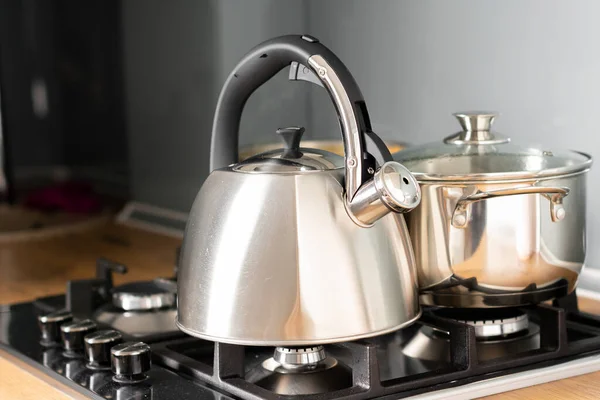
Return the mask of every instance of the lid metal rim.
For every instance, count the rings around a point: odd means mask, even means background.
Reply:
[[[261,153],[250,157],[239,163],[230,165],[228,168],[236,172],[251,173],[258,173],[287,174],[292,173],[296,174],[301,173],[311,173],[317,171],[335,170],[344,168],[345,162],[343,157],[331,152],[321,149],[302,147],[294,149],[300,153],[300,157],[295,157],[289,158],[285,156],[287,150],[283,148],[278,148]],[[295,162],[295,165],[283,170],[275,169],[262,170],[244,169],[251,165],[272,165],[273,160],[288,161]]]
[[[407,160],[395,159],[399,162],[407,167],[419,182],[442,181],[442,182],[451,181],[459,181],[463,182],[476,181],[510,181],[525,180],[549,177],[560,177],[589,171],[593,163],[592,157],[587,153],[574,150],[569,150],[588,159],[576,165],[566,167],[552,168],[536,171],[497,172],[456,174],[451,175],[441,174],[431,174],[420,172],[413,170],[408,166],[404,164]]]
[[[327,169],[300,170],[284,171],[260,171],[242,170],[235,167],[229,167],[219,170],[222,171],[229,171],[237,173],[251,174],[274,175],[291,175],[308,174],[328,172],[344,170],[344,166],[340,166],[342,167]]]
[[[321,139],[315,138],[317,139],[310,139],[302,140],[302,144],[301,149],[304,148],[312,150],[317,149],[324,150],[317,147],[320,145],[339,145],[343,147],[343,141],[339,138],[327,138]],[[280,149],[282,146],[280,142],[272,142],[258,143],[245,145],[241,146],[240,150],[269,147],[267,151]],[[408,142],[385,138],[381,138],[388,147],[391,145],[396,145],[408,147],[409,143]]]
[[[575,168],[559,168],[549,169],[533,172],[502,172],[458,175],[451,175],[429,174],[411,171],[419,183],[428,182],[506,182],[532,180],[543,178],[558,178],[586,173],[590,170],[592,162],[590,160],[583,165],[579,165]]]
[[[511,142],[510,138],[498,133],[494,132],[487,132],[492,136],[488,139],[477,139],[473,140],[459,139],[465,133],[464,131],[460,131],[455,133],[444,138],[444,143],[451,145],[463,146],[468,145],[482,146],[489,145],[506,144]]]

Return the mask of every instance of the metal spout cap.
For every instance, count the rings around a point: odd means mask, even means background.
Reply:
[[[420,205],[421,195],[420,187],[417,181],[408,169],[398,162],[391,161],[384,164],[376,173],[374,177],[375,184],[381,196],[383,203],[394,212],[403,213],[410,211]]]
[[[362,186],[349,204],[349,212],[357,224],[367,227],[370,226],[378,220],[390,212],[401,213],[406,213],[417,207],[420,203],[421,199],[421,192],[420,187],[416,179],[407,168],[395,161],[390,161],[385,163],[375,174],[373,178]]]

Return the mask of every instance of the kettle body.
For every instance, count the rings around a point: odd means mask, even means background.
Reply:
[[[375,335],[395,330],[411,322],[420,315],[417,293],[415,263],[403,215],[389,213],[369,228],[358,226],[348,216],[344,204],[340,175],[324,171],[297,176],[242,173],[224,170],[214,172],[206,180],[193,205],[185,235],[182,264],[196,267],[181,269],[178,278],[178,326],[188,334],[216,341],[253,345],[304,345],[353,340],[364,336],[365,332]]]
[[[178,272],[178,327],[186,333],[207,340],[244,345],[291,346],[340,342],[383,334],[410,324],[420,316],[415,263],[409,236],[402,214],[415,208],[421,202],[418,182],[407,169],[393,160],[385,144],[372,132],[364,99],[352,76],[340,60],[316,39],[310,36],[288,35],[266,41],[253,49],[240,61],[225,83],[218,101],[213,125],[210,166],[212,171],[203,184],[192,207],[186,228]],[[308,70],[314,74],[313,80],[328,91],[339,117],[345,156],[300,147],[303,128],[294,127],[277,130],[286,144],[284,149],[258,155],[238,163],[238,129],[245,102],[255,90],[287,65],[291,71]]]

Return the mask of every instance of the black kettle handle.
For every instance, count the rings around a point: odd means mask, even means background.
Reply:
[[[210,160],[210,171],[238,162],[238,149],[239,127],[243,109],[250,95],[278,72],[293,62],[297,62],[312,69],[323,83],[333,101],[340,120],[345,151],[346,171],[346,192],[348,201],[352,198],[360,186],[371,177],[374,165],[373,157],[368,155],[365,148],[365,132],[370,136],[376,136],[371,131],[368,113],[363,97],[356,82],[348,70],[335,54],[313,37],[305,35],[287,35],[268,40],[253,48],[237,65],[227,79],[219,97],[213,123]],[[377,150],[391,161],[391,156],[386,148]]]

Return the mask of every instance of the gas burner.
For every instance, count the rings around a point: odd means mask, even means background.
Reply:
[[[145,281],[128,283],[114,288],[112,294],[112,302],[115,307],[127,311],[144,311],[157,310],[163,308],[167,308],[174,307],[176,303],[176,292],[165,285],[162,281]]]
[[[148,335],[178,332],[175,322],[176,318],[176,284],[173,280],[158,278],[152,281],[139,281],[118,286],[112,289],[111,303],[100,307],[94,314],[94,319],[131,336],[140,338]]]
[[[113,286],[113,272],[123,274],[127,272],[127,266],[104,258],[98,258],[96,266],[96,277],[68,282],[66,295],[62,306],[67,309],[75,320],[84,319],[89,319],[116,330],[120,331],[131,338],[153,341],[160,338],[181,334],[175,323],[176,315],[176,296],[177,290],[175,278],[157,278],[153,280],[133,282],[118,286]],[[39,320],[40,326],[44,328],[45,335],[42,339],[46,345],[53,345],[47,338],[56,338],[57,322]],[[38,299],[36,302],[49,311],[55,308],[51,305],[45,304],[47,300]]]
[[[280,365],[285,369],[296,371],[299,369],[306,368],[310,369],[314,368],[327,358],[324,347],[322,346],[315,346],[317,347],[297,348],[292,348],[278,347],[275,349],[273,358],[266,361],[272,360]]]
[[[323,346],[315,346],[311,347],[276,347],[273,357],[269,358],[249,372],[247,376],[248,381],[255,383],[256,385],[280,395],[305,395],[330,392],[352,387],[352,370],[334,358],[327,355]]]
[[[517,309],[506,308],[500,309],[448,309],[437,309],[433,313],[440,318],[449,319],[470,325],[474,327],[476,338],[487,338],[510,335],[525,331],[529,328],[529,320],[527,314]]]
[[[516,354],[540,348],[540,330],[538,324],[530,323],[526,313],[517,309],[505,308],[507,309],[439,309],[432,312],[436,317],[451,320],[472,326],[475,332],[478,361],[483,361]],[[406,344],[402,350],[405,355],[422,360],[437,361],[450,361],[450,340],[449,333],[443,330],[425,325]]]

